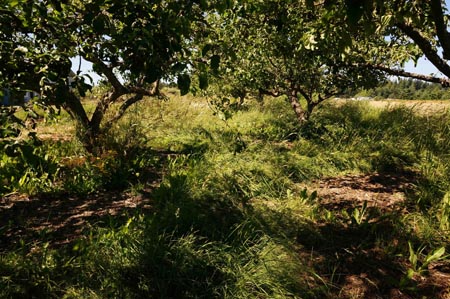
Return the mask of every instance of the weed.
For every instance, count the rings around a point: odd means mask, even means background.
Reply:
[[[447,118],[423,117],[403,108],[376,109],[362,103],[324,105],[305,127],[297,128],[291,110],[283,99],[267,100],[263,105],[249,101],[244,109],[229,115],[226,123],[214,116],[205,99],[179,96],[171,91],[173,98],[167,101],[143,101],[130,110],[110,132],[102,136],[102,155],[95,157],[87,155],[80,145],[62,141],[45,141],[41,149],[33,148],[34,162],[20,156],[10,156],[2,152],[2,168],[3,192],[31,192],[56,191],[83,196],[108,190],[117,193],[126,190],[137,196],[146,191],[151,199],[151,210],[101,218],[87,224],[81,237],[67,246],[54,248],[47,234],[42,233],[36,243],[24,243],[0,256],[0,297],[91,298],[336,298],[347,275],[373,274],[385,272],[392,276],[389,287],[403,284],[406,289],[415,275],[424,275],[431,262],[448,260],[444,249],[448,244],[450,162],[448,157],[450,124]],[[408,185],[407,200],[400,214],[370,215],[367,203],[343,211],[322,208],[320,195],[309,185],[314,180],[351,173],[366,173],[375,171],[390,174],[414,173],[414,184]],[[401,282],[397,279],[401,269],[395,261],[409,259],[410,268]],[[66,128],[72,126],[62,117],[59,123],[49,121],[46,129],[49,133],[59,124]],[[7,232],[12,224],[7,224],[0,231]],[[427,244],[416,249],[412,244]],[[383,292],[384,284],[375,292]]]

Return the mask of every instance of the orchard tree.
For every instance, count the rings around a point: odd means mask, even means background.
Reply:
[[[435,0],[424,1],[418,0],[384,1],[363,0],[331,1],[327,7],[328,13],[338,19],[345,20],[350,27],[365,28],[361,32],[365,34],[363,41],[376,38],[387,41],[387,47],[373,47],[370,51],[371,55],[387,54],[389,59],[375,63],[367,61],[363,67],[381,70],[391,75],[408,77],[430,82],[439,83],[444,86],[450,86],[450,37],[447,1]],[[409,61],[417,62],[420,57],[424,57],[442,73],[445,77],[434,74],[427,75],[409,72],[403,69],[405,63]]]
[[[365,53],[361,51],[361,45],[351,42],[349,23],[329,15],[324,3],[294,0],[284,1],[279,0],[257,1],[240,1],[225,17],[221,15],[212,15],[209,23],[214,24],[215,35],[210,35],[211,48],[223,53],[224,60],[221,65],[221,79],[230,82],[236,82],[238,90],[251,90],[276,97],[286,96],[294,111],[299,122],[302,123],[306,121],[315,107],[325,100],[337,95],[347,88],[368,87],[375,86],[379,80],[383,79],[381,72],[375,69],[361,68],[359,64],[367,61]],[[306,106],[301,105],[300,99],[306,100]],[[341,37],[345,34],[349,35],[346,40]],[[373,63],[377,63],[378,58],[374,57]]]
[[[163,79],[176,81],[182,93],[188,93],[190,86],[190,73],[193,65],[190,61],[191,54],[195,49],[194,41],[205,35],[208,29],[205,18],[210,13],[223,11],[229,5],[229,1],[197,0],[188,1],[166,0],[145,1],[135,0],[120,1],[116,0],[70,0],[66,1],[48,0],[33,1],[23,0],[3,1],[0,5],[0,91],[16,92],[31,91],[39,92],[40,100],[48,107],[56,106],[64,108],[78,123],[83,143],[88,151],[95,152],[98,145],[98,137],[116,121],[120,119],[128,108],[145,97],[162,97],[158,83]],[[94,71],[112,87],[99,101],[92,115],[88,115],[80,100],[90,88],[92,83],[89,77],[78,70],[72,74],[70,58],[78,56],[92,63]],[[104,119],[105,113],[114,104],[120,105],[115,116],[108,120]],[[206,62],[203,66],[206,70],[210,66]]]

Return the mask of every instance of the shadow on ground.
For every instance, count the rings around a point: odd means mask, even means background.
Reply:
[[[133,215],[136,211],[152,209],[149,191],[138,194],[111,192],[93,194],[85,196],[53,195],[31,197],[14,195],[2,198],[0,202],[0,252],[16,248],[22,243],[38,242],[50,242],[51,246],[60,246],[71,242],[82,236],[83,232],[94,225],[108,225],[108,220],[112,217],[118,218]]]
[[[401,222],[402,217],[408,213],[407,206],[408,198],[419,178],[414,173],[405,172],[397,174],[379,173],[364,175],[354,175],[325,179],[316,183],[319,196],[319,207],[335,213],[340,221],[324,221],[314,227],[315,238],[311,238],[310,228],[299,232],[296,240],[312,253],[311,266],[319,272],[322,277],[328,277],[334,289],[333,294],[336,298],[442,298],[450,298],[450,265],[431,265],[427,274],[409,281],[405,277],[406,272],[411,266],[405,253],[408,247],[407,241],[418,241],[416,236],[411,232],[406,231]],[[361,214],[365,207],[365,216],[357,221],[351,213],[356,210]]]
[[[411,267],[408,254],[408,241],[420,243],[416,235],[405,229],[402,219],[408,212],[406,202],[417,178],[412,173],[400,175],[375,173],[367,175],[351,175],[320,180],[308,186],[308,190],[317,190],[318,194],[316,205],[318,213],[323,215],[313,222],[305,221],[284,211],[280,213],[275,209],[267,209],[265,219],[260,220],[274,237],[282,231],[293,240],[298,249],[300,259],[311,268],[314,276],[322,278],[315,282],[318,290],[312,298],[367,298],[371,299],[385,298],[396,299],[427,298],[446,299],[450,298],[450,263],[432,263],[424,275],[415,277],[411,280],[406,280],[406,271]],[[356,221],[351,213],[356,209],[361,212],[365,205],[365,215]],[[331,212],[332,217],[326,218],[326,211]]]

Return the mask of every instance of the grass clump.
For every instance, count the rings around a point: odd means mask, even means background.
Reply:
[[[125,211],[118,215],[95,218],[78,238],[64,246],[56,246],[52,243],[24,241],[8,252],[3,252],[0,261],[0,297],[89,298],[352,298],[346,287],[349,280],[367,278],[365,295],[385,296],[397,289],[412,296],[426,295],[414,275],[426,276],[427,257],[449,249],[449,184],[450,164],[448,153],[450,149],[448,116],[423,116],[408,108],[377,109],[362,103],[329,104],[322,107],[303,128],[298,128],[293,114],[283,99],[269,100],[262,104],[249,101],[244,108],[226,120],[216,117],[205,99],[173,95],[169,101],[145,101],[135,106],[103,139],[103,156],[94,157],[63,142],[44,144],[49,158],[45,167],[56,165],[48,190],[93,199],[95,194],[123,194],[149,199],[148,207]],[[350,203],[340,200],[337,192],[329,204],[316,189],[331,179],[350,178],[339,182],[351,193],[358,177],[393,178],[378,189],[396,183],[395,178],[408,179],[403,188],[405,199],[399,207],[375,207],[356,197]],[[438,257],[440,262],[449,263],[444,253]],[[415,254],[419,262],[413,266],[410,261]],[[12,186],[8,191],[23,191]]]

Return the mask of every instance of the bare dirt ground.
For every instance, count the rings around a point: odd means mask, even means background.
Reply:
[[[0,252],[15,248],[22,243],[47,242],[53,247],[68,244],[79,238],[91,227],[102,223],[107,225],[109,217],[132,215],[137,211],[151,209],[150,197],[145,194],[134,195],[130,193],[104,192],[83,197],[79,196],[55,195],[49,196],[44,195],[33,197],[15,194],[0,199]]]
[[[425,298],[450,299],[450,263],[434,262],[428,268],[427,274],[415,276],[410,286],[399,289],[398,283],[411,265],[408,260],[408,256],[396,256],[391,253],[402,241],[395,233],[395,219],[408,214],[405,203],[416,179],[414,173],[390,174],[375,173],[367,175],[350,175],[325,179],[314,182],[311,190],[318,190],[320,206],[336,213],[337,217],[342,218],[344,213],[348,216],[356,209],[362,210],[365,201],[366,208],[365,217],[362,224],[356,225],[349,222],[345,225],[340,224],[346,222],[341,219],[335,226],[325,222],[319,229],[327,239],[321,245],[325,248],[316,247],[316,258],[311,266],[317,266],[321,260],[327,260],[329,269],[330,260],[336,264],[333,277],[336,288],[336,298],[385,298],[398,299]],[[378,240],[380,235],[384,235],[384,243]]]

